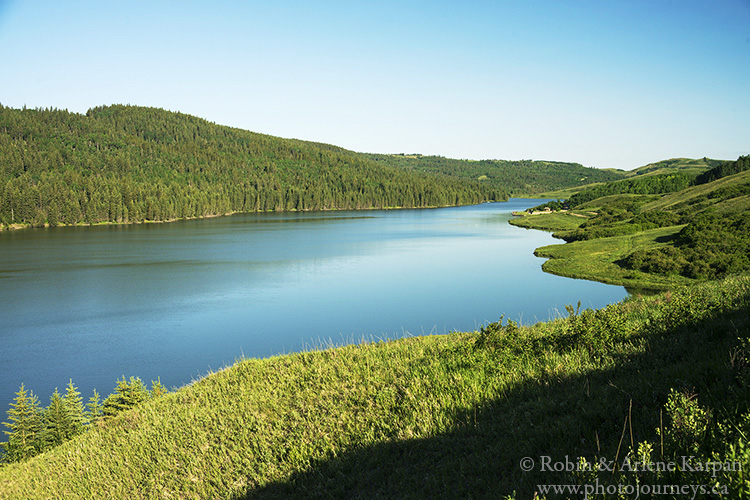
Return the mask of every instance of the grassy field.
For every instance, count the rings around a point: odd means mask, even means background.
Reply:
[[[544,271],[561,276],[598,281],[639,289],[664,290],[680,285],[687,284],[694,281],[681,276],[661,276],[625,269],[616,262],[638,249],[649,249],[667,245],[683,226],[674,226],[646,231],[633,235],[618,236],[544,246],[536,249],[535,256],[550,258],[542,267]]]
[[[741,185],[750,182],[750,170],[725,177],[709,183],[690,187],[684,190],[674,193],[668,194],[652,202],[645,204],[641,209],[645,211],[652,210],[664,210],[673,209],[680,205],[686,205],[696,201],[700,198],[708,195],[718,189]],[[716,199],[713,203],[718,203],[721,199]]]
[[[582,217],[566,213],[555,212],[555,213],[536,215],[528,215],[511,219],[509,223],[515,226],[531,229],[535,229],[551,231],[557,231],[572,230],[578,228],[582,223],[586,221],[586,217]]]
[[[739,262],[743,257],[739,246],[721,249],[719,245],[705,250],[706,255],[691,255],[682,267],[669,268],[670,262],[678,262],[677,251],[669,249],[670,255],[657,263],[658,256],[651,261],[664,266],[661,270],[646,266],[633,266],[627,258],[634,252],[685,244],[675,236],[686,223],[693,223],[698,215],[710,212],[726,215],[727,220],[750,211],[750,169],[707,183],[689,187],[680,191],[662,195],[649,195],[625,193],[601,197],[588,201],[569,213],[556,213],[522,217],[512,220],[511,224],[527,228],[556,231],[555,236],[570,242],[564,245],[551,245],[537,249],[536,255],[550,259],[542,267],[547,272],[567,277],[593,280],[640,289],[663,290],[689,283],[702,276],[683,271],[689,266],[722,266],[718,259],[710,256],[720,254]],[[725,242],[735,235],[727,234],[716,241]],[[722,227],[718,219],[716,224],[707,229],[718,230]],[[714,259],[711,264],[699,260],[705,257]],[[674,165],[690,168],[696,167],[678,162]],[[707,231],[702,229],[701,234],[708,238]],[[657,170],[646,170],[645,176]],[[730,258],[731,251],[739,254]],[[575,217],[572,212],[586,217]]]
[[[657,175],[659,174],[681,172],[679,173],[697,174],[701,173],[717,165],[722,160],[715,160],[704,158],[698,159],[677,158],[652,163],[626,172],[626,177],[631,177],[643,175]]]
[[[621,172],[624,178],[629,178],[646,175],[654,175],[677,172],[691,174],[698,174],[703,172],[716,165],[718,161],[709,159],[699,159],[677,158],[653,163],[636,168],[632,170]],[[566,199],[579,192],[587,188],[603,184],[604,183],[598,182],[587,185],[545,192],[538,195],[538,198]]]
[[[634,289],[655,290],[664,290],[689,283],[693,280],[679,276],[661,276],[623,268],[617,262],[638,249],[646,250],[667,245],[683,226],[674,226],[646,231],[641,233],[560,244],[549,245],[536,249],[535,256],[551,259],[541,266],[545,272],[572,278],[585,279],[629,287]],[[511,224],[525,228],[552,231],[567,231],[577,228],[588,219],[567,213],[546,214],[520,217],[510,220]]]
[[[605,458],[617,461],[641,448],[640,442],[659,443],[655,429],[676,426],[665,409],[672,389],[693,391],[695,402],[716,407],[712,423],[740,423],[748,408],[747,370],[732,361],[749,332],[750,278],[742,277],[715,284],[696,286],[664,296],[638,297],[596,312],[570,310],[570,317],[526,327],[497,323],[475,332],[355,345],[264,359],[247,359],[186,387],[100,423],[83,435],[27,462],[0,467],[0,498],[132,499],[421,498],[531,498],[539,484],[578,484],[592,479],[540,468],[545,456],[557,463],[568,457]],[[749,486],[742,477],[730,473],[718,479],[736,489]],[[736,436],[700,452],[725,454]],[[661,453],[686,453],[672,449],[668,432]],[[644,479],[629,476],[615,479],[629,481]]]

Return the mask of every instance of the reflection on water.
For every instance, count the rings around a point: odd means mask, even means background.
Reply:
[[[548,319],[580,299],[585,307],[599,307],[627,296],[624,288],[552,276],[541,272],[542,260],[533,256],[534,248],[556,242],[548,233],[520,229],[509,225],[510,212],[538,204],[540,200],[512,200],[508,202],[457,208],[383,211],[249,214],[166,224],[57,228],[0,233],[0,318],[4,361],[0,370],[0,408],[5,408],[22,382],[41,396],[43,403],[55,387],[64,387],[71,377],[86,396],[94,387],[101,393],[110,394],[118,377],[136,375],[148,382],[159,377],[166,386],[180,386],[239,357],[267,356],[325,343],[330,338],[335,344],[365,338],[385,338],[476,329],[500,316],[528,323]]]

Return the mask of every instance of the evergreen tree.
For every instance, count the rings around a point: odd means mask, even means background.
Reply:
[[[102,410],[105,417],[109,417],[126,410],[146,401],[150,398],[150,393],[139,377],[131,377],[128,382],[123,375],[122,380],[118,380],[115,392],[106,398],[103,404]]]
[[[35,455],[41,450],[42,416],[42,411],[39,405],[37,397],[31,392],[27,392],[22,384],[10,408],[7,412],[9,422],[2,423],[11,430],[3,432],[8,436],[8,442],[0,443],[4,450],[3,461],[8,462],[17,462],[25,460]]]
[[[71,434],[72,422],[71,414],[63,398],[56,388],[50,399],[49,405],[44,411],[44,429],[42,436],[44,450],[58,446],[67,440]]]
[[[103,408],[99,393],[94,388],[93,395],[89,399],[89,401],[87,405],[88,421],[90,424],[94,422],[99,418],[103,416]]]
[[[151,398],[157,398],[167,394],[168,392],[166,388],[161,384],[160,379],[157,379],[157,381],[152,381]]]
[[[70,435],[65,439],[69,439],[84,432],[87,420],[84,406],[81,395],[70,378],[64,398],[64,402],[68,409],[70,415],[71,421]]]

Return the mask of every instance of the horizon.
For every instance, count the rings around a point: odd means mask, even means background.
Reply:
[[[744,1],[657,3],[639,1],[622,4],[537,2],[532,5],[475,1],[459,5],[413,1],[362,5],[332,1],[309,3],[292,0],[272,4],[225,1],[206,6],[199,3],[135,2],[124,7],[81,1],[64,3],[0,0],[0,42],[7,48],[0,77],[0,103],[11,108],[58,108],[81,114],[96,106],[119,104],[160,108],[196,116],[217,124],[280,137],[330,144],[357,152],[435,156],[471,160],[498,159],[573,162],[591,167],[629,170],[670,158],[713,158],[731,161],[750,152],[750,125],[745,118],[750,110],[750,2]]]

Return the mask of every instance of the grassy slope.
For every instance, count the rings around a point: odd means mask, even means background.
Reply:
[[[687,204],[717,189],[741,184],[750,182],[750,170],[725,177],[709,183],[690,187],[677,193],[672,193],[665,195],[659,199],[646,204],[642,208],[643,211],[656,210],[666,210],[673,209],[680,204]],[[719,202],[718,199],[708,204]]]
[[[622,174],[624,178],[629,178],[646,175],[654,175],[677,172],[689,174],[699,174],[718,164],[721,160],[677,158],[653,163],[628,171],[614,171]],[[574,194],[587,188],[602,184],[601,182],[591,184],[541,193],[537,196],[543,198],[566,199]]]
[[[579,192],[587,188],[603,184],[604,183],[598,182],[580,186],[544,192],[537,195],[539,198],[543,198],[558,199],[562,200],[566,199],[570,197],[574,194]]]
[[[690,283],[690,279],[680,276],[659,276],[626,269],[618,265],[617,261],[625,257],[637,249],[649,249],[667,245],[670,240],[684,226],[675,226],[646,231],[633,235],[616,236],[562,244],[549,245],[536,249],[535,255],[551,259],[543,264],[542,269],[550,273],[574,278],[585,279],[635,288],[659,290],[672,288],[677,285]]]
[[[570,230],[578,228],[582,223],[586,221],[586,217],[582,217],[566,213],[549,213],[551,214],[528,215],[512,219],[509,222],[513,225],[530,229],[537,229],[551,231],[559,231]]]
[[[690,174],[698,174],[703,172],[718,165],[723,160],[716,160],[704,158],[699,159],[677,158],[665,160],[649,164],[626,172],[626,177],[631,177],[643,175],[654,175],[668,173],[678,172]]]
[[[550,259],[541,267],[547,272],[568,277],[586,279],[641,289],[663,290],[693,281],[685,277],[657,275],[626,269],[618,265],[618,261],[637,249],[646,250],[668,245],[670,239],[684,226],[672,226],[631,235],[617,236],[542,247],[536,250],[536,255]],[[678,192],[664,195],[641,195],[625,194],[608,196],[591,200],[579,208],[578,212],[583,213],[587,210],[598,210],[604,207],[625,206],[634,202],[644,203],[640,208],[641,212],[665,210],[679,210],[702,211],[710,209],[723,213],[733,213],[750,210],[750,196],[741,196],[725,200],[707,197],[710,193],[719,189],[742,185],[750,181],[750,171],[745,171],[703,185],[693,186]],[[569,214],[554,213],[547,215],[527,216],[510,221],[514,225],[534,229],[560,231],[573,229],[585,221],[582,217],[578,222]]]
[[[641,297],[607,308],[600,317],[612,327],[580,329],[582,316],[531,326],[479,348],[477,332],[351,346],[260,360],[246,360],[183,389],[125,413],[66,444],[29,461],[0,468],[0,498],[130,498],[499,498],[514,491],[529,499],[537,483],[572,483],[569,474],[520,470],[519,461],[525,457],[551,456],[556,461],[568,456],[622,458],[630,443],[621,444],[624,420],[630,424],[631,439],[659,442],[653,430],[660,425],[661,409],[670,388],[694,388],[701,401],[732,407],[746,395],[737,393],[736,370],[727,363],[736,348],[738,336],[749,336],[750,277],[692,288],[667,297]]]

